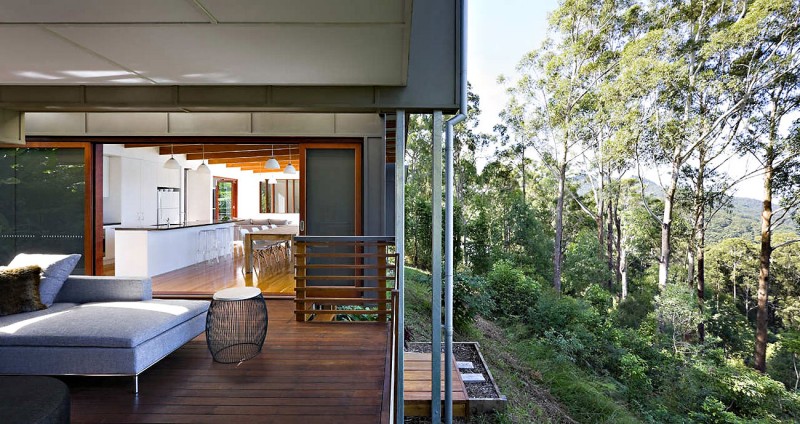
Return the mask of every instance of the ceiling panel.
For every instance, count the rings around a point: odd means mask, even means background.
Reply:
[[[7,83],[52,84],[122,84],[126,83],[149,84],[150,82],[137,76],[129,71],[57,37],[38,26],[0,26],[0,55],[3,59],[0,63],[0,82]]]
[[[190,1],[184,0],[38,0],[0,0],[0,22],[5,23],[137,23],[170,22],[174,23],[209,22],[209,17]]]
[[[283,22],[354,23],[400,23],[404,21],[404,0],[200,0],[201,4],[220,22]]]
[[[404,29],[402,25],[167,25],[60,25],[48,27],[53,31],[158,83],[171,84],[265,84],[342,85],[403,85]]]

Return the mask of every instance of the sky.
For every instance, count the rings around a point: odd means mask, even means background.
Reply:
[[[517,64],[525,54],[540,46],[546,35],[548,13],[557,7],[557,0],[470,0],[468,4],[468,78],[473,90],[480,98],[481,115],[477,129],[481,132],[492,133],[492,127],[500,122],[499,115],[507,99],[504,87],[497,83],[498,76],[503,75],[515,80]],[[757,176],[739,184],[736,195],[758,199],[762,197],[762,182]],[[738,174],[749,168],[754,161],[735,158],[724,167],[728,169],[730,174]],[[492,148],[477,159],[480,167],[493,152]],[[652,171],[646,178],[657,181],[659,176]]]

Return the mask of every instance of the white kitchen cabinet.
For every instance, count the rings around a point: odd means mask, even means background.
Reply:
[[[123,157],[120,162],[121,166],[121,226],[147,226],[156,224],[157,200],[157,178],[158,164],[143,160]]]

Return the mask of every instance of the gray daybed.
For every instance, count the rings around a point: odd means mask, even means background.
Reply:
[[[138,375],[167,355],[203,332],[209,302],[200,300],[153,300],[150,278],[70,276],[59,291],[52,306],[43,310],[0,317],[0,374],[19,375],[134,375],[134,392],[138,392]]]

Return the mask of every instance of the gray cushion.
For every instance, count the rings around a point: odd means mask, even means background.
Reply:
[[[53,304],[56,296],[64,283],[77,264],[81,257],[80,254],[63,255],[49,254],[29,254],[21,253],[16,256],[8,266],[11,267],[20,267],[30,265],[39,265],[42,269],[41,283],[39,288],[41,301],[44,305],[49,306]]]
[[[286,219],[269,219],[269,223],[271,224],[280,225],[287,225],[289,221]]]
[[[209,301],[187,300],[150,300],[138,302],[111,302],[83,304],[69,309],[56,311],[53,307],[54,316],[40,315],[33,313],[18,314],[13,316],[23,318],[27,315],[28,320],[17,320],[10,324],[0,326],[0,346],[116,347],[125,348],[134,347],[198,315],[205,313],[209,305]]]
[[[250,224],[253,225],[262,225],[269,224],[269,219],[265,218],[254,218],[250,219]]]
[[[142,277],[98,276],[83,276],[71,275],[63,285],[56,298],[56,302],[88,303],[93,302],[128,301],[148,300],[152,298],[152,288],[150,278]]]

